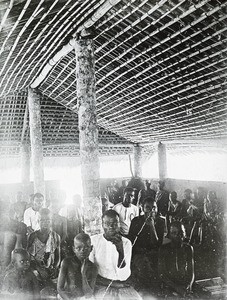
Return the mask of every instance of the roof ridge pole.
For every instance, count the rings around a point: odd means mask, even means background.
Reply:
[[[34,89],[28,87],[28,97],[29,119],[30,134],[31,146],[31,159],[33,172],[34,182],[34,193],[39,192],[45,196],[45,185],[44,178],[43,157],[42,134],[41,122],[41,118],[40,101],[41,95]]]
[[[140,177],[141,179],[142,175],[142,148],[140,144],[135,144],[134,147],[134,176],[136,177]]]
[[[162,180],[166,179],[167,177],[167,160],[166,149],[166,145],[160,142],[158,144],[158,159],[159,175],[159,179]]]
[[[83,198],[85,210],[84,211],[84,220],[85,230],[87,233],[92,235],[101,232],[101,208],[100,187],[100,183],[98,143],[98,130],[96,110],[96,97],[95,74],[95,69],[94,46],[93,40],[90,35],[86,36],[83,35],[83,39],[81,36],[77,37],[75,45],[76,63],[77,93],[78,120],[80,151],[81,171],[83,191]]]

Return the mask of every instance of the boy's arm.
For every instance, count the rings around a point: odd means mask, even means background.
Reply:
[[[30,248],[32,245],[34,241],[35,237],[35,233],[33,232],[28,236],[27,249],[29,252]]]
[[[121,237],[121,241],[120,244],[117,245],[115,243],[116,248],[118,252],[118,262],[116,267],[118,267],[116,269],[118,280],[123,281],[127,280],[131,273],[130,265],[131,265],[132,246],[132,245],[131,241],[125,238],[124,241]],[[122,253],[121,250],[121,246],[122,248]]]
[[[98,273],[97,268],[93,263],[92,267],[90,264],[90,271],[89,273],[91,277],[88,283],[87,273],[89,266],[89,261],[87,258],[82,264],[81,270],[82,278],[82,286],[84,295],[87,296],[91,297],[93,294],[96,281],[97,275]]]
[[[158,266],[158,272],[161,279],[166,285],[174,290],[180,295],[184,297],[186,292],[186,289],[174,283],[168,275],[166,268],[165,262],[165,258],[169,256],[168,250],[167,252],[162,246],[159,251]]]
[[[150,236],[151,239],[153,244],[154,243],[157,244],[159,239],[158,238],[158,237],[155,226],[154,220],[155,219],[151,217],[147,219],[146,224],[149,226]]]
[[[57,290],[62,299],[67,300],[72,299],[73,297],[72,293],[70,292],[65,291],[66,275],[67,277],[68,268],[68,264],[67,260],[64,259],[62,262],[60,269],[60,270],[57,283]]]
[[[192,285],[194,281],[195,277],[194,268],[194,251],[192,246],[188,245],[187,250],[187,272],[186,276],[187,284],[187,290],[190,291],[192,290]]]
[[[22,248],[26,249],[27,243],[27,227],[26,225],[22,223],[23,224],[21,230],[21,235],[22,241],[21,239],[22,247]]]
[[[120,234],[116,234],[112,240],[112,242],[115,246],[117,251],[118,251],[118,262],[117,267],[121,269],[122,268],[124,268],[126,264],[125,259],[124,249],[123,244],[122,238]]]
[[[62,243],[66,240],[67,234],[67,219],[64,217],[62,217],[62,233],[63,231],[61,242]]]
[[[60,247],[60,240],[61,242],[60,237],[58,234],[57,239],[57,248],[55,249],[54,262],[53,267],[56,269],[58,269],[60,265],[61,259],[60,250],[61,252]]]
[[[29,275],[30,277],[31,275],[32,281],[32,291],[31,291],[33,294],[33,298],[34,300],[38,300],[42,299],[40,297],[40,291],[38,281],[36,277],[33,273],[32,271]]]

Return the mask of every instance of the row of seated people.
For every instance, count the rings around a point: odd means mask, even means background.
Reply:
[[[35,254],[38,248],[38,257],[43,255],[44,249],[45,247],[50,248],[53,246],[53,241],[58,244],[58,236],[60,236],[60,244],[61,258],[70,254],[72,251],[73,240],[75,236],[83,230],[83,212],[81,206],[81,199],[78,194],[74,196],[74,202],[70,205],[66,207],[61,207],[60,201],[53,201],[49,207],[51,214],[51,225],[53,233],[47,238],[47,235],[41,236],[39,232],[41,220],[40,219],[40,211],[44,206],[44,196],[39,193],[34,194],[29,204],[21,200],[18,196],[17,202],[11,205],[5,202],[0,202],[0,251],[1,255],[0,266],[0,270],[4,270],[9,263],[12,250],[16,248],[24,248],[31,247],[30,251],[33,256],[32,250]],[[45,259],[50,260],[47,256],[45,256]],[[43,242],[46,240],[48,246]]]
[[[148,197],[154,199],[157,205],[158,213],[162,216],[166,218],[167,227],[169,231],[169,225],[171,221],[176,220],[182,221],[185,226],[187,237],[192,244],[206,244],[208,236],[214,235],[223,225],[224,211],[217,199],[216,193],[214,191],[210,191],[206,194],[204,188],[200,187],[199,186],[195,194],[190,189],[186,189],[184,193],[184,198],[181,202],[177,198],[177,194],[175,191],[169,192],[164,189],[164,182],[160,181],[158,184],[158,190],[156,192],[150,188],[150,182],[146,179],[145,184],[146,188],[139,191],[138,195],[138,199],[135,204],[135,190],[131,187],[126,187],[123,194],[122,201],[114,205],[108,205],[108,199],[103,199],[104,207],[108,206],[116,210],[120,214],[122,230],[122,234],[127,235],[131,221],[134,217],[141,213],[141,208],[145,199]]]
[[[60,237],[51,228],[51,213],[46,207],[39,210],[38,217],[40,228],[29,235],[27,249],[19,248],[13,249],[11,262],[5,271],[2,288],[2,293],[6,295],[11,294],[17,297],[21,294],[28,299],[47,299],[51,296],[56,297],[58,292],[58,299],[78,299],[83,296],[90,297],[94,295],[96,299],[142,299],[136,289],[146,288],[147,292],[157,296],[167,292],[174,292],[181,296],[191,293],[194,279],[193,247],[183,242],[184,230],[181,222],[174,222],[170,224],[170,242],[163,246],[161,241],[162,237],[157,235],[155,228],[157,219],[155,202],[151,199],[146,199],[144,208],[143,222],[134,220],[130,229],[128,239],[120,234],[120,221],[118,213],[113,210],[107,210],[102,217],[103,234],[94,235],[90,238],[87,234],[81,233],[74,238],[73,254],[64,258],[60,267]],[[51,278],[57,278],[57,289]],[[148,234],[149,240],[144,240],[144,234]],[[136,282],[132,279],[136,278]]]
[[[163,189],[163,184],[155,196],[151,197],[155,205],[157,212],[157,216],[155,224],[156,231],[152,238],[157,234],[161,243],[165,234],[164,242],[168,239],[170,231],[170,224],[174,221],[181,221],[185,228],[185,240],[195,248],[195,257],[197,264],[197,275],[199,279],[209,276],[221,276],[225,281],[225,257],[226,241],[225,218],[224,210],[217,201],[215,192],[209,191],[206,198],[204,198],[203,188],[198,188],[198,197],[194,199],[192,191],[188,189],[185,192],[185,199],[181,202],[177,200],[177,193],[174,191],[169,193]],[[116,204],[111,208],[119,213],[120,221],[120,230],[122,235],[131,239],[132,232],[136,230],[139,232],[141,227],[144,222],[144,215],[143,208],[147,198],[143,198],[139,206],[133,204],[134,198],[134,189],[126,186],[123,196],[123,202]],[[146,242],[151,243],[149,237],[149,231],[146,226],[140,234],[143,238],[139,240],[139,245],[146,244],[148,249],[150,249]],[[144,247],[140,246],[142,254],[144,252]],[[141,266],[140,261],[138,261],[138,266]],[[150,271],[144,274],[151,274]],[[201,201],[202,205],[198,205]],[[136,244],[133,248],[137,248]],[[152,243],[154,248],[155,243]],[[146,275],[145,278],[150,277]]]
[[[60,236],[51,229],[51,215],[48,209],[41,209],[37,212],[39,229],[30,233],[27,244],[27,250],[31,258],[31,268],[29,259],[14,258],[23,250],[17,250],[13,252],[12,263],[7,269],[4,278],[3,291],[11,293],[18,284],[23,291],[29,286],[23,278],[24,270],[20,276],[16,276],[17,260],[23,265],[25,260],[29,268],[35,276],[30,277],[39,282],[37,286],[44,298],[54,292],[56,288],[52,279],[57,278],[57,288],[59,296],[65,299],[77,298],[81,296],[93,293],[95,288],[95,298],[100,299],[106,296],[106,299],[120,299],[117,297],[128,299],[140,299],[139,295],[130,285],[128,279],[132,271],[131,282],[137,290],[145,289],[157,295],[168,289],[182,296],[190,292],[194,278],[194,264],[192,247],[182,242],[185,236],[182,224],[178,222],[171,222],[169,228],[169,243],[162,246],[165,228],[165,221],[163,217],[158,215],[156,202],[153,198],[143,201],[143,215],[133,218],[127,234],[122,233],[122,213],[118,214],[114,209],[104,212],[102,220],[104,234],[97,235],[90,238],[82,234],[76,237],[72,249],[73,256],[67,255],[63,261],[58,275],[61,258]],[[124,208],[130,207],[133,196],[133,190],[127,188],[123,196],[130,204]],[[20,283],[9,284],[11,276]],[[90,253],[90,262],[86,259]]]

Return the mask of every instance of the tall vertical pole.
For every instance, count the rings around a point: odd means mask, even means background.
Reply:
[[[142,177],[142,147],[138,144],[137,143],[134,147],[134,173],[135,177]]]
[[[23,142],[21,145],[21,180],[22,184],[23,192],[26,196],[27,200],[28,198],[29,189],[30,179],[30,145],[27,143]]]
[[[79,128],[80,153],[83,194],[85,213],[84,217],[85,225],[85,231],[89,234],[93,234],[100,233],[101,229],[101,211],[100,188],[99,159],[98,148],[98,131],[96,111],[95,77],[95,70],[94,49],[93,40],[89,38],[82,39],[78,39],[75,44],[76,60],[77,93],[78,116]]]
[[[158,158],[159,174],[159,178],[160,180],[164,180],[167,176],[167,165],[166,150],[166,146],[160,142],[159,141],[158,148]]]
[[[26,134],[29,127],[28,112],[28,105],[26,101],[26,105],[24,115],[23,125],[21,137],[21,179],[23,192],[25,196],[25,199],[28,199],[29,190],[30,178],[30,141],[29,144],[26,140]]]
[[[43,158],[42,135],[41,121],[40,100],[40,95],[34,89],[28,88],[28,96],[29,118],[30,133],[31,147],[31,159],[33,171],[34,183],[34,193],[38,192],[44,194],[45,196],[44,168],[43,170]]]

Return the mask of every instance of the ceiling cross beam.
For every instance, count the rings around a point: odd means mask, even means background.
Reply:
[[[100,19],[112,8],[122,0],[106,0],[95,12],[91,17],[91,18],[78,28],[72,39],[57,52],[47,63],[42,70],[38,77],[32,82],[31,87],[32,88],[37,88],[46,77],[49,73],[53,66],[57,64],[60,60],[70,52],[74,50],[75,44],[75,39],[77,35],[86,36],[87,34],[87,30],[95,25],[96,22]]]

